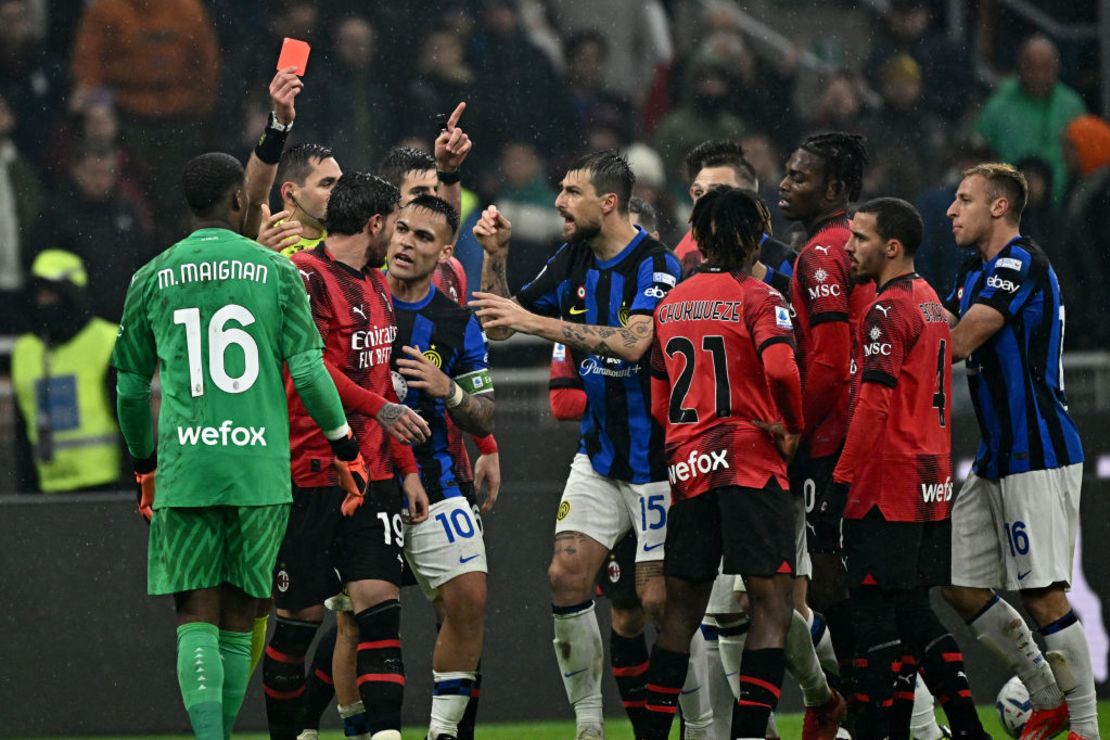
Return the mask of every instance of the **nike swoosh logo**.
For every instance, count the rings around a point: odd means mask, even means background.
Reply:
[[[564,677],[569,678],[584,672],[589,668],[584,668],[576,671],[570,672],[563,672]]]
[[[578,308],[573,307],[569,309],[569,315],[580,315],[586,313],[587,309],[585,308],[578,309]]]
[[[649,545],[645,544],[643,547],[643,552],[649,552],[662,546],[666,543],[658,543],[654,545]]]
[[[1018,573],[1017,578],[1019,581],[1024,579],[1026,577],[1031,573],[1031,569],[1029,570],[1028,570],[1023,573]]]
[[[695,692],[701,689],[700,684],[699,686],[695,686],[694,688],[687,690],[682,690],[681,693],[683,695],[687,695]]]
[[[725,674],[726,678],[731,676],[738,675],[739,671],[738,669],[737,671],[729,672]]]
[[[459,558],[459,563],[464,564],[469,562],[475,559],[481,555],[477,554],[465,558],[461,556]]]

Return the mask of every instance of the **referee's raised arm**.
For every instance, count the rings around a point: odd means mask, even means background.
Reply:
[[[303,81],[294,73],[295,67],[277,71],[269,86],[269,92],[272,109],[265,129],[249,157],[246,167],[246,186],[245,191],[248,201],[247,214],[242,233],[253,240],[258,237],[263,218],[262,206],[268,204],[270,191],[276,178],[277,170],[288,134],[292,127],[296,116],[294,101],[303,88]]]

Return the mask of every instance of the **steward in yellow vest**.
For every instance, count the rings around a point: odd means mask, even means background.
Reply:
[[[33,292],[30,310],[35,332],[19,336],[12,353],[12,384],[16,402],[17,417],[16,429],[29,453],[20,456],[22,464],[33,463],[38,489],[44,493],[118,487],[121,480],[121,446],[111,390],[115,384],[108,363],[120,327],[88,313],[85,296],[88,277],[80,257],[61,250],[45,250],[37,256],[31,270]],[[29,490],[30,481],[21,481],[21,490]]]

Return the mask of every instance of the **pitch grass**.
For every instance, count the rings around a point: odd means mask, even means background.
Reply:
[[[572,721],[509,724],[479,723],[477,735],[481,740],[570,740],[574,735],[574,725]],[[777,717],[780,736],[785,740],[796,740],[801,737],[802,714],[789,714]],[[1008,737],[999,725],[993,704],[978,707],[986,732],[997,740],[1003,740]],[[628,722],[622,718],[609,718],[606,723],[606,737],[610,740],[632,740],[633,736]],[[1099,701],[1099,723],[1101,736],[1110,739],[1110,701]],[[149,735],[145,736],[128,736],[130,740],[189,740],[189,735]],[[403,731],[404,740],[424,740],[425,728],[408,727]],[[233,736],[241,740],[267,740],[268,735],[261,733],[237,733]],[[344,740],[342,731],[326,731],[321,734],[321,740]],[[92,740],[87,738],[61,738],[57,740]],[[670,737],[677,739],[679,735],[676,728]],[[943,724],[943,714],[938,712],[938,716]]]

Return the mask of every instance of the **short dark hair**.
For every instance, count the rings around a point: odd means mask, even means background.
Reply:
[[[725,139],[716,139],[703,142],[692,149],[686,156],[685,160],[688,181],[693,181],[699,171],[706,167],[731,167],[740,179],[750,180],[753,184],[758,184],[758,177],[752,165],[746,158],[742,147],[736,142]]]
[[[278,185],[289,181],[304,185],[306,179],[313,168],[313,161],[321,161],[334,156],[333,150],[329,147],[320,144],[310,143],[299,143],[291,146],[284,151],[281,157],[276,176]]]
[[[445,200],[431,194],[421,194],[406,204],[405,208],[418,207],[443,216],[449,228],[448,238],[453,239],[458,230],[459,222],[458,215],[453,206]]]
[[[1028,183],[1024,173],[1008,163],[992,162],[979,164],[966,170],[962,174],[964,178],[975,176],[982,176],[987,182],[987,194],[992,201],[1005,196],[1010,204],[1007,216],[1011,223],[1018,224],[1028,200]]]
[[[638,197],[634,196],[629,199],[628,209],[630,214],[636,214],[638,217],[639,224],[644,231],[649,232],[658,230],[658,218],[656,210],[652,204]]]
[[[915,254],[923,239],[923,221],[917,209],[907,201],[892,197],[880,197],[868,201],[857,208],[856,213],[869,213],[875,216],[876,231],[883,240],[897,239],[902,244],[906,255],[911,257]]]
[[[848,201],[855,201],[862,191],[864,167],[869,161],[865,136],[837,131],[809,135],[801,144],[800,148],[819,157],[824,161],[826,170],[826,182],[830,179],[840,182],[843,186]]]
[[[727,269],[740,269],[759,247],[763,234],[770,232],[770,214],[758,195],[750,191],[737,188],[716,188],[701,197],[694,206],[690,219],[692,234],[700,250],[710,264]]]
[[[436,169],[436,162],[432,155],[424,151],[409,147],[395,147],[386,153],[378,167],[378,175],[396,187],[400,187],[406,175],[413,171],[424,171]]]
[[[242,186],[244,182],[245,172],[241,163],[232,155],[219,152],[211,152],[194,157],[184,167],[182,178],[183,190],[189,207],[195,216],[202,217],[210,215],[217,210],[231,190]]]
[[[614,150],[604,150],[585,155],[576,160],[566,170],[589,172],[591,184],[599,195],[606,193],[613,193],[617,195],[619,213],[626,213],[636,179],[634,174],[626,159]]]
[[[324,223],[326,229],[329,233],[349,235],[357,234],[362,231],[369,219],[376,215],[386,216],[391,213],[400,200],[400,193],[396,187],[377,176],[364,172],[355,171],[343,174],[336,183],[329,197]]]

